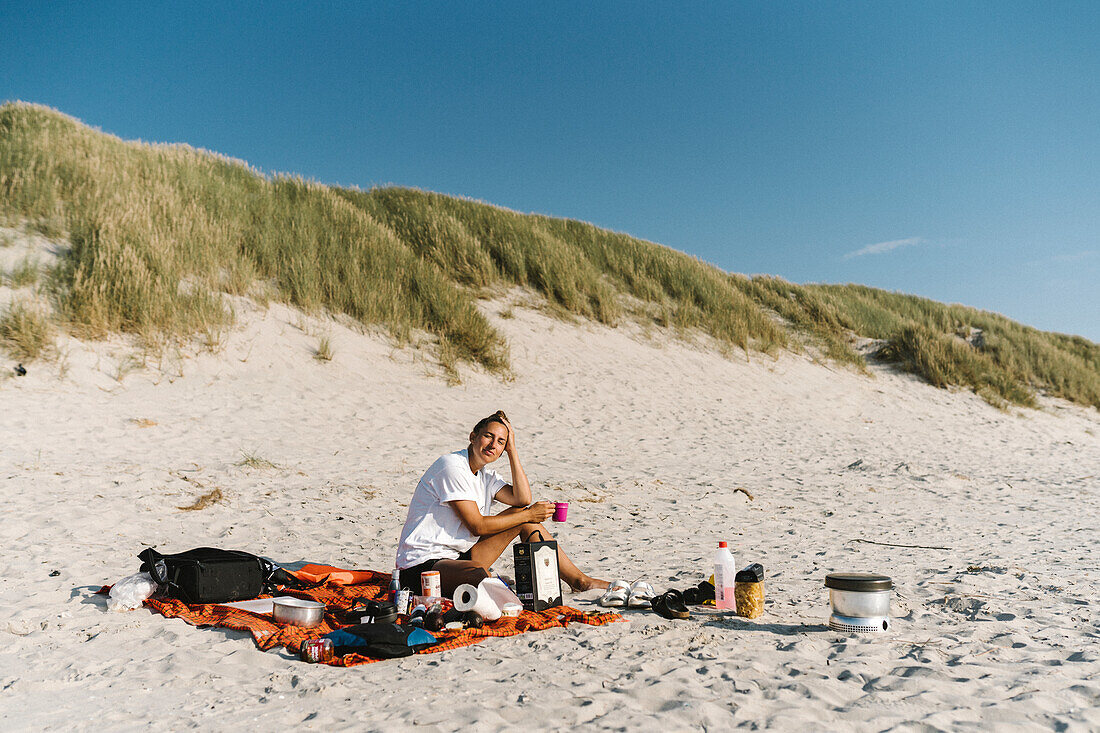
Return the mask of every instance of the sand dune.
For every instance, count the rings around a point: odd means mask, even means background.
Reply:
[[[1100,619],[1091,600],[1099,594],[1100,413],[1047,399],[1039,410],[999,412],[970,393],[939,390],[880,366],[870,378],[801,356],[724,358],[713,350],[636,330],[567,323],[499,300],[482,306],[510,341],[516,378],[509,382],[468,370],[460,386],[448,386],[427,349],[395,348],[387,339],[275,306],[266,310],[240,302],[241,324],[218,351],[171,355],[139,368],[131,344],[61,342],[64,364],[35,362],[26,376],[0,382],[0,486],[6,511],[0,537],[0,722],[6,730],[300,725],[312,728],[491,730],[512,726],[612,729],[824,728],[949,730],[967,726],[1090,729],[1100,728]],[[714,542],[729,539],[740,565],[759,560],[766,567],[767,613],[754,622],[703,611],[681,623],[632,612],[629,623],[534,633],[454,651],[343,670],[303,664],[283,653],[260,653],[243,634],[191,627],[147,612],[109,613],[93,589],[132,573],[144,544],[173,552],[204,545],[246,549],[288,563],[307,561],[387,569],[415,480],[437,455],[461,447],[472,422],[500,407],[513,417],[524,461],[538,497],[571,500],[570,519],[557,534],[582,566],[605,577],[648,578],[659,588],[691,586],[706,576]],[[877,571],[895,578],[892,632],[852,637],[828,631],[825,573]],[[327,364],[311,358],[320,333],[330,335],[336,357]],[[223,498],[200,511],[179,510],[216,487]],[[855,540],[951,548],[905,550]],[[598,593],[571,596],[572,604],[588,609]]]

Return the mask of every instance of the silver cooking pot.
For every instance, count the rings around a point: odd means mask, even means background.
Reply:
[[[860,573],[837,573],[826,576],[825,585],[829,590],[831,607],[833,614],[849,618],[864,619],[888,617],[892,592],[892,581],[888,576]]]
[[[318,626],[322,620],[326,604],[297,598],[287,597],[273,600],[273,616],[275,621],[310,628]]]

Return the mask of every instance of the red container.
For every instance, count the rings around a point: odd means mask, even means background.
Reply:
[[[332,661],[334,654],[333,642],[329,639],[323,638],[304,640],[300,646],[300,656],[302,660],[311,663],[327,662]]]

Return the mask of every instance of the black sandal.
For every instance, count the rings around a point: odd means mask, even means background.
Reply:
[[[677,590],[671,589],[653,599],[652,604],[653,611],[658,614],[667,619],[673,620],[677,619],[681,620],[690,618],[690,612],[684,604],[683,595]]]
[[[714,585],[707,581],[703,581],[695,587],[689,588],[683,592],[683,597],[686,604],[691,605],[703,605],[706,601],[715,602],[715,590]]]

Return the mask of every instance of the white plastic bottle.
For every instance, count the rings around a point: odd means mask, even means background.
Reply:
[[[716,608],[730,610],[735,608],[734,588],[735,584],[736,569],[735,560],[725,541],[720,541],[715,555],[714,568]]]

